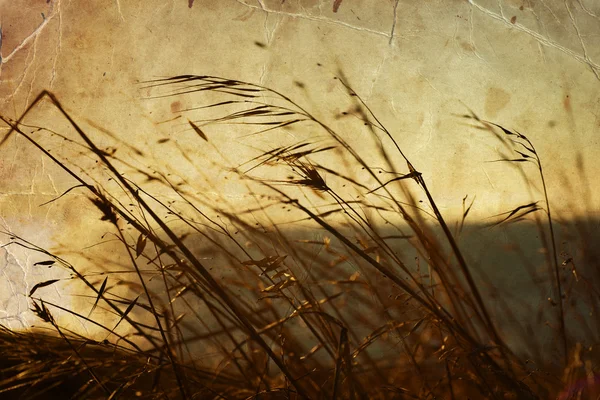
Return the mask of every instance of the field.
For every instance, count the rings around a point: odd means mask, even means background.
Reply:
[[[106,230],[110,243],[76,255],[69,247],[47,250],[12,232],[4,232],[3,246],[27,249],[37,267],[59,270],[62,276],[37,283],[27,294],[40,325],[25,333],[0,326],[0,395],[4,398],[92,398],[192,399],[218,398],[403,399],[598,399],[599,323],[598,223],[590,210],[586,218],[564,218],[549,205],[544,164],[527,134],[484,120],[469,110],[457,118],[498,145],[497,162],[522,175],[523,185],[513,190],[530,194],[531,200],[484,221],[470,221],[477,193],[464,197],[460,219],[446,221],[418,165],[340,74],[335,78],[349,99],[336,118],[354,120],[361,138],[337,130],[283,93],[255,84],[212,76],[179,76],[143,83],[157,98],[199,95],[207,98],[194,112],[202,118],[183,117],[190,136],[183,142],[157,137],[154,143],[187,172],[141,166],[121,156],[122,149],[101,146],[73,119],[51,92],[42,93],[19,120],[0,118],[10,129],[2,144],[17,134],[73,178],[75,185],[51,202],[61,202],[77,194],[95,208],[94,220]],[[202,189],[203,166],[216,163],[203,149],[212,147],[212,127],[254,137],[284,136],[287,140],[256,151],[256,158],[220,166],[225,180],[236,181],[246,187],[247,207],[232,206],[221,186]],[[55,108],[67,123],[69,134],[28,123],[28,113],[43,105]],[[44,298],[50,286],[68,284],[78,289],[77,307]],[[70,146],[82,147],[82,163],[63,159],[59,151],[46,147],[40,134]],[[144,158],[132,142],[121,145]],[[92,328],[84,335],[73,320]],[[85,269],[70,259],[87,259]]]

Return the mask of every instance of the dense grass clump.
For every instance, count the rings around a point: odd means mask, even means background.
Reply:
[[[76,183],[62,196],[85,193],[98,211],[98,219],[118,245],[100,259],[91,252],[84,255],[92,265],[81,269],[65,256],[41,248],[12,232],[6,232],[6,246],[22,246],[40,257],[37,265],[59,267],[82,285],[81,296],[89,300],[89,308],[82,309],[44,300],[44,288],[60,284],[60,278],[37,283],[27,295],[43,329],[33,332],[0,331],[0,395],[16,398],[258,398],[357,398],[476,399],[597,398],[598,342],[598,253],[591,244],[593,227],[590,221],[558,222],[550,208],[542,162],[532,141],[523,134],[481,119],[473,111],[461,117],[474,128],[493,134],[505,149],[499,160],[519,168],[534,199],[499,216],[486,230],[525,220],[535,225],[544,253],[542,266],[523,263],[531,278],[531,289],[547,297],[547,305],[533,310],[517,310],[502,288],[490,282],[481,266],[474,268],[461,249],[460,239],[474,201],[464,198],[462,220],[450,225],[443,217],[421,173],[392,135],[342,77],[336,78],[348,94],[349,106],[338,118],[354,118],[366,144],[361,147],[282,93],[256,84],[216,77],[187,75],[145,82],[145,88],[160,97],[204,96],[203,105],[185,111],[187,128],[197,141],[190,147],[208,149],[213,145],[207,126],[275,143],[242,164],[228,165],[226,178],[245,184],[248,203],[232,205],[214,182],[209,194],[198,182],[205,172],[203,166],[217,164],[202,151],[191,151],[182,143],[156,137],[157,146],[168,146],[188,172],[179,174],[173,166],[141,168],[112,149],[101,148],[64,109],[52,93],[42,92],[18,121],[0,117],[11,130],[1,142],[18,133],[72,177]],[[95,160],[96,175],[80,171],[37,139],[39,131],[85,149],[86,158]],[[48,100],[69,123],[76,136],[25,124],[29,112]],[[87,336],[61,324],[57,315],[68,315],[94,329]],[[557,225],[573,234],[571,252],[561,250]],[[143,158],[144,152],[128,144],[133,153]]]

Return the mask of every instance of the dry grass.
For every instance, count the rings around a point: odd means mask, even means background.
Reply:
[[[247,162],[230,169],[230,174],[244,181],[255,202],[244,209],[231,209],[225,196],[218,203],[202,194],[186,176],[137,169],[144,179],[136,181],[123,175],[120,168],[129,164],[116,153],[98,147],[48,91],[41,94],[18,121],[0,117],[11,129],[2,142],[19,133],[78,182],[66,194],[85,190],[128,260],[125,267],[109,258],[90,261],[102,266],[102,275],[82,271],[63,258],[7,231],[7,246],[22,246],[41,256],[40,266],[61,266],[85,286],[90,309],[76,310],[44,300],[44,288],[59,283],[58,279],[38,283],[29,294],[33,310],[53,335],[0,331],[0,350],[5,363],[0,372],[0,394],[17,398],[202,398],[336,398],[501,399],[569,398],[596,399],[599,393],[597,385],[598,301],[598,255],[591,244],[590,221],[576,222],[577,254],[560,254],[542,164],[532,142],[522,134],[478,118],[474,113],[463,116],[473,127],[494,134],[507,149],[501,160],[519,168],[529,183],[529,172],[523,166],[533,163],[538,173],[526,187],[540,187],[540,200],[521,205],[496,218],[499,226],[532,217],[547,253],[545,272],[524,264],[541,290],[551,293],[546,307],[533,311],[530,322],[521,321],[505,298],[490,295],[504,288],[486,285],[485,275],[468,264],[458,240],[473,203],[465,200],[463,218],[454,228],[445,221],[423,177],[393,137],[341,75],[337,79],[348,94],[352,106],[339,118],[355,118],[379,152],[374,155],[350,144],[347,138],[286,96],[274,90],[249,83],[215,77],[187,75],[147,82],[148,89],[162,90],[160,96],[206,95],[211,103],[193,110],[209,117],[186,122],[201,146],[212,146],[206,126],[232,125],[254,138],[293,130],[319,130],[317,136],[264,150]],[[29,112],[48,100],[71,125],[87,154],[98,161],[111,185],[79,173],[55,152],[49,152],[32,133],[40,131],[24,123]],[[67,313],[91,325],[107,339],[100,341],[78,335],[56,322],[55,313]],[[203,158],[175,143],[181,158],[202,172]],[[536,318],[550,326],[551,352],[536,335]],[[507,331],[521,333],[518,352],[508,344]],[[169,146],[168,139],[157,139],[159,146]],[[421,204],[414,193],[427,200]]]

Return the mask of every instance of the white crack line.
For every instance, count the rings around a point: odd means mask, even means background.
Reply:
[[[529,29],[522,25],[517,23],[513,24],[504,17],[493,12],[485,8],[478,4],[473,0],[468,0],[470,4],[486,15],[492,18],[505,23],[506,25],[518,30],[529,35],[543,45],[560,51],[578,61],[588,66],[592,71],[598,80],[600,80],[600,65],[594,62],[590,59],[580,54],[557,43],[552,41],[536,32]]]
[[[119,0],[115,0],[118,14],[122,22],[126,21],[122,13],[120,2]]]
[[[586,46],[577,24],[574,16],[567,2],[565,0],[564,5],[568,12],[572,25],[576,32],[582,49],[584,58],[589,65],[593,61],[589,58]],[[592,69],[593,72],[598,80],[600,80],[600,76],[597,70]]]
[[[17,46],[13,50],[11,53],[4,57],[2,57],[2,64],[9,62],[12,58],[32,40],[34,40],[42,31],[51,20],[59,13],[60,7],[55,7],[55,4],[60,6],[60,1],[52,2],[49,14],[38,27]]]
[[[240,0],[235,0],[240,4],[244,6],[271,14],[279,15],[294,18],[302,19],[319,22],[324,22],[328,24],[337,25],[350,29],[365,32],[372,34],[389,38],[392,37],[388,33],[367,28],[358,27],[348,23],[320,16],[312,16],[301,14],[274,10],[266,8],[264,4],[261,0],[258,0],[259,6],[252,5]]]
[[[585,12],[590,16],[597,19],[600,19],[600,15],[595,13],[591,11],[584,5],[582,0],[578,0],[579,5],[580,5],[584,12]]]
[[[53,89],[53,85],[56,77],[56,68],[59,54],[61,50],[62,46],[62,31],[63,27],[62,22],[62,13],[58,12],[58,38],[57,42],[56,51],[53,63],[51,80],[49,85],[50,89]],[[56,1],[60,6],[60,0]],[[60,9],[60,7],[57,8]]]

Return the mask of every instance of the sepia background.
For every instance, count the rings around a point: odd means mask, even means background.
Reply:
[[[212,161],[202,164],[203,178],[213,182],[206,187],[206,196],[226,197],[233,207],[248,202],[245,184],[229,177],[219,165],[239,164],[255,156],[257,147],[265,151],[279,144],[277,135],[260,138],[236,133],[235,128],[205,128],[211,144],[201,149],[182,113],[207,102],[200,97],[159,98],[142,82],[183,74],[213,75],[260,84],[281,91],[342,132],[353,145],[364,143],[364,137],[352,127],[357,121],[335,117],[345,110],[347,93],[334,76],[343,76],[389,130],[422,175],[449,221],[461,216],[463,197],[476,198],[470,218],[477,222],[540,198],[539,186],[528,192],[517,169],[497,162],[500,146],[490,133],[475,129],[462,116],[472,111],[479,117],[525,134],[536,146],[546,172],[551,204],[561,219],[597,215],[600,201],[596,175],[600,172],[600,3],[593,0],[452,0],[427,2],[407,0],[210,0],[16,1],[0,0],[0,116],[16,121],[43,90],[52,92],[76,122],[104,148],[114,148],[122,159],[147,168],[166,168],[194,179],[195,170],[157,142],[165,138]],[[75,181],[23,138],[12,134],[0,148],[0,228],[45,248],[66,249],[75,253],[98,246],[108,228],[82,190],[73,190],[59,200],[47,203],[75,185]],[[39,260],[23,249],[9,246],[0,249],[0,323],[15,329],[33,324],[26,295],[37,282],[69,274],[32,265]],[[50,102],[44,100],[23,121],[32,129],[47,128],[70,139],[57,142],[43,130],[36,137],[56,154],[88,171],[94,171],[94,162],[75,144],[81,139]],[[44,293],[66,301],[65,287],[54,286]],[[2,139],[8,131],[6,124],[0,124]],[[4,235],[0,243],[9,243],[9,235]],[[143,149],[142,158],[132,148]]]

